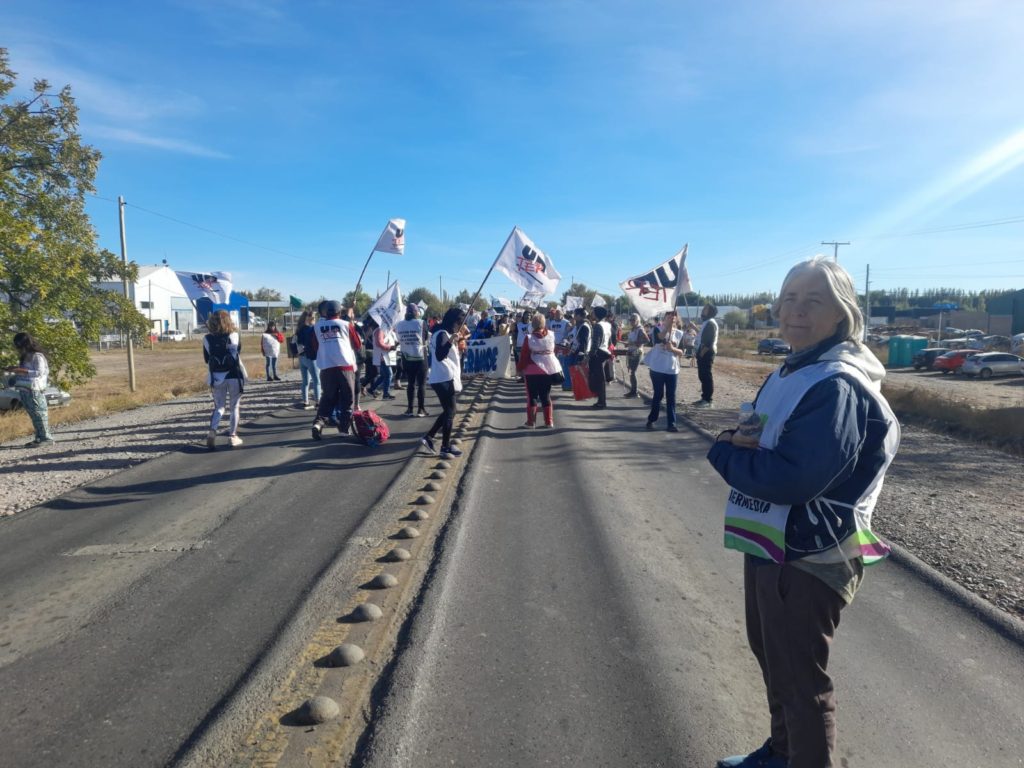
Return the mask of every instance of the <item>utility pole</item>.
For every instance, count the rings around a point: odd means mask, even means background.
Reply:
[[[870,309],[870,265],[867,265],[865,283],[865,320],[864,327],[865,341],[867,334],[871,318]]]
[[[148,282],[148,293],[149,315],[149,323],[150,327],[149,332],[150,350],[154,349],[153,317],[152,316],[153,312],[152,291],[152,282],[151,278]]]
[[[834,261],[838,263],[838,247],[841,245],[849,245],[852,243],[848,242],[822,241],[821,244],[824,245],[832,245],[834,248]]]
[[[439,298],[442,304],[446,303],[444,300],[443,283],[443,276],[439,276]]]
[[[129,385],[131,393],[137,390],[133,343],[130,332],[126,333],[129,377]],[[121,250],[123,265],[127,271],[127,256],[124,212],[125,202],[123,196],[118,196]],[[125,298],[129,298],[129,289],[128,285],[127,274],[123,278],[123,286]]]

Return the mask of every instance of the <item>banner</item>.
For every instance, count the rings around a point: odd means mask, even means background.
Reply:
[[[691,292],[692,288],[685,264],[689,244],[667,261],[653,268],[645,274],[634,277],[620,283],[620,287],[642,317],[648,319],[667,311],[674,310],[680,293]]]
[[[538,291],[526,291],[518,304],[525,307],[534,308],[538,308],[543,301],[546,294]]]
[[[607,303],[601,294],[595,294],[595,295],[591,302],[591,307],[606,307]]]
[[[404,255],[404,247],[405,245],[404,234],[406,223],[405,219],[390,219],[373,250],[379,252],[393,253],[399,255]]]
[[[549,257],[539,250],[534,244],[519,228],[515,227],[502,249],[495,263],[495,267],[505,274],[512,281],[528,292],[541,292],[545,295],[555,292],[561,278]]]
[[[584,307],[584,298],[579,296],[571,296],[567,295],[565,298],[564,310],[566,314],[572,313],[575,309]]]
[[[399,285],[397,280],[377,299],[367,312],[378,324],[385,331],[392,329],[394,325],[402,319],[404,315]]]
[[[226,272],[195,273],[176,271],[177,276],[188,298],[194,301],[205,297],[215,304],[227,304],[233,287],[231,274]]]
[[[513,374],[510,369],[511,357],[511,347],[510,338],[506,335],[491,338],[471,340],[467,342],[467,347],[462,359],[462,376],[483,375],[489,378],[511,378]]]

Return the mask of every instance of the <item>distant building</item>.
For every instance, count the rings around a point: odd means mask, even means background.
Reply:
[[[166,265],[139,266],[137,281],[128,285],[129,297],[142,315],[150,320],[151,333],[158,335],[168,330],[175,329],[188,333],[195,329],[197,321],[195,308],[187,296],[175,272]],[[118,293],[123,293],[123,283],[117,282],[99,282],[99,288]]]

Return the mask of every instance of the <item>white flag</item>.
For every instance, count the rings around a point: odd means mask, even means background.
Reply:
[[[584,297],[567,295],[565,298],[565,304],[564,309],[566,314],[573,312],[575,309],[584,307]]]
[[[398,281],[395,281],[377,300],[369,309],[368,313],[378,324],[385,331],[392,329],[397,322],[403,317],[401,296]]]
[[[526,291],[519,302],[521,306],[532,308],[538,308],[544,299],[545,293],[541,291]]]
[[[681,292],[691,292],[692,288],[685,265],[688,244],[684,248],[667,261],[653,268],[645,274],[634,277],[620,283],[620,287],[630,300],[638,312],[645,320],[668,311],[674,310]]]
[[[226,272],[195,273],[175,271],[189,299],[195,301],[205,297],[215,304],[227,304],[233,287],[231,274]]]
[[[389,220],[376,245],[373,250],[376,251],[404,255],[404,249],[405,245],[404,232],[406,225],[406,220],[394,218]]]
[[[605,299],[599,294],[595,294],[595,295],[591,303],[591,307],[603,307],[607,306]]]
[[[548,256],[541,252],[527,236],[516,226],[506,242],[494,265],[515,283],[528,292],[541,292],[545,295],[555,292],[561,277]]]

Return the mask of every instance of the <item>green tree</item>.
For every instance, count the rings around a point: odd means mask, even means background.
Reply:
[[[447,308],[438,297],[426,288],[420,287],[412,290],[404,299],[406,303],[418,303],[421,301],[427,305],[426,316],[443,316],[444,312]]]
[[[266,287],[262,287],[255,291],[242,290],[236,291],[251,301],[269,301],[271,302],[282,301],[282,295],[279,291]]]
[[[87,341],[96,339],[103,330],[118,329],[140,338],[149,328],[146,318],[122,294],[102,289],[98,283],[137,279],[137,265],[124,265],[112,252],[97,248],[95,232],[85,211],[84,196],[92,190],[101,153],[82,143],[78,131],[77,109],[69,85],[54,94],[45,80],[35,80],[30,98],[11,99],[16,80],[6,49],[0,48],[0,328],[5,330],[0,342],[0,356],[7,365],[15,358],[9,329],[24,330],[38,339],[45,348],[55,380],[67,384],[81,383],[96,373],[89,360]]]
[[[357,318],[365,313],[373,303],[374,298],[361,289],[357,293],[353,290],[345,294],[342,300],[343,305],[346,307],[353,306]]]
[[[453,300],[453,304],[465,304],[469,305],[472,299],[474,294],[464,289],[457,294]],[[481,294],[473,304],[473,309],[479,310],[490,309],[489,304]]]

